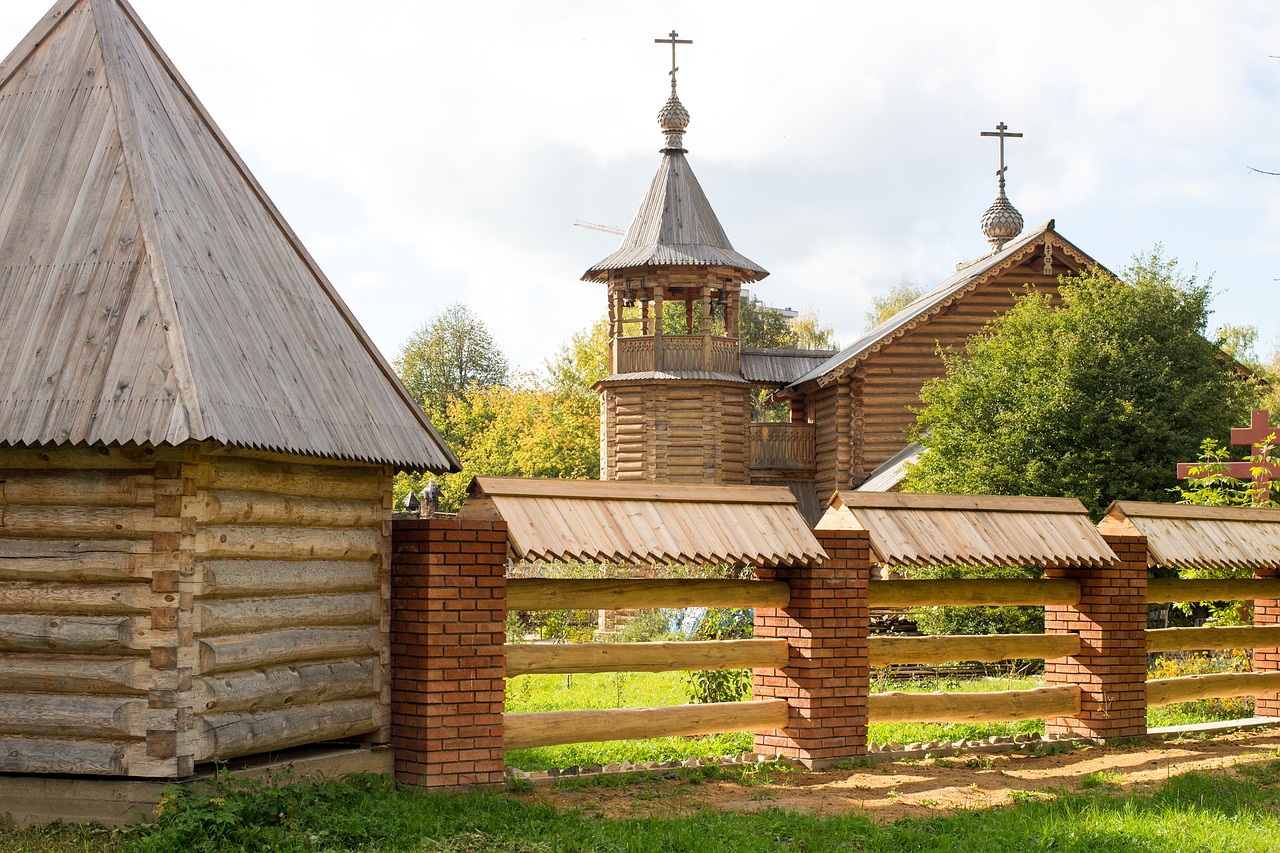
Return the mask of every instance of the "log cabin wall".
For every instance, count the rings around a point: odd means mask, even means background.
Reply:
[[[691,381],[687,382],[642,380],[634,383],[609,383],[602,389],[602,439],[603,455],[602,480],[653,480],[739,484],[748,483],[748,454],[749,388],[745,385]]]
[[[908,432],[915,422],[915,414],[911,409],[920,407],[920,391],[924,383],[945,374],[944,361],[937,355],[939,346],[963,351],[966,341],[996,317],[1008,311],[1018,296],[1026,292],[1026,286],[1057,292],[1057,276],[1045,274],[1042,257],[1037,256],[975,289],[938,314],[923,321],[915,328],[867,356],[860,366],[842,377],[839,384],[862,383],[853,406],[857,414],[851,432],[856,442],[848,477],[840,486],[859,485],[873,470],[909,444]],[[1058,272],[1071,272],[1059,266]]]
[[[337,739],[387,740],[389,709],[389,559],[391,470],[379,465],[333,464],[269,454],[236,454],[213,444],[190,443],[180,448],[0,449],[0,710],[0,771],[151,777],[186,776],[201,762]]]

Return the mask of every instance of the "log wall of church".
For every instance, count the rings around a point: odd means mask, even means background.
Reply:
[[[1011,308],[1016,297],[1026,292],[1024,285],[1051,289],[1056,294],[1057,277],[1043,274],[1041,263],[1016,267],[958,300],[946,312],[922,322],[919,326],[865,359],[862,365],[861,424],[861,443],[851,473],[853,484],[857,484],[911,441],[908,434],[915,421],[915,415],[910,409],[920,407],[920,390],[926,381],[945,375],[945,367],[938,353],[940,347],[963,351],[965,343],[988,323]],[[852,381],[853,370],[840,382]]]

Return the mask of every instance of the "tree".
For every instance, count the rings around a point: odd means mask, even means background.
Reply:
[[[912,282],[904,275],[897,284],[885,292],[872,298],[872,308],[864,313],[865,330],[869,331],[890,318],[924,294],[925,290]]]
[[[821,325],[816,311],[810,307],[791,318],[743,293],[739,321],[741,346],[747,348],[798,349],[813,349],[834,350],[839,348],[832,329]]]
[[[1060,308],[1043,292],[1023,295],[1011,310],[969,341],[966,354],[945,351],[946,375],[925,385],[913,438],[928,450],[908,474],[907,490],[935,492],[1075,496],[1098,518],[1114,499],[1168,501],[1176,484],[1176,463],[1194,458],[1204,435],[1223,435],[1246,415],[1257,392],[1237,375],[1219,348],[1204,338],[1211,288],[1179,272],[1176,261],[1163,258],[1158,247],[1149,255],[1135,258],[1119,280],[1097,268],[1060,284]]]
[[[508,361],[480,319],[463,304],[453,303],[411,335],[403,346],[393,365],[406,387],[446,438],[451,438],[445,428],[445,415],[449,402],[473,386],[486,388],[505,384]]]

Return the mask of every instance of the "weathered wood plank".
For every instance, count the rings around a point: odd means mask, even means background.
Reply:
[[[646,609],[696,606],[717,607],[785,607],[790,601],[790,590],[784,582],[773,582],[691,579],[669,580],[582,580],[508,579],[507,584],[508,610],[611,609]]]
[[[93,446],[89,447],[56,447],[39,446],[35,447],[0,447],[0,468],[7,470],[28,470],[110,471],[125,470],[144,471],[153,470],[158,462],[182,461],[184,449],[170,446],[150,447]]]
[[[349,660],[267,667],[249,671],[197,677],[192,680],[191,704],[197,714],[265,710],[378,695],[378,661],[376,656]]]
[[[294,746],[352,737],[377,731],[383,723],[377,699],[355,699],[304,705],[298,707],[250,712],[246,711],[201,715],[196,718],[196,761],[223,759],[283,749]]]
[[[334,527],[367,527],[381,522],[386,514],[382,506],[381,498],[365,500],[318,498],[268,494],[259,492],[202,491],[202,505],[199,511],[201,521],[208,524],[227,525],[323,526]]]
[[[378,653],[379,631],[375,628],[287,628],[253,634],[205,638],[196,641],[200,675],[209,675],[267,666],[296,664],[306,661],[358,658]]]
[[[1015,606],[1072,605],[1080,601],[1080,583],[1071,579],[994,579],[930,579],[873,581],[869,584],[868,599],[869,607],[882,608],[925,606]]]
[[[881,666],[889,664],[939,664],[957,661],[996,661],[1018,659],[1046,659],[1078,654],[1081,647],[1079,634],[1064,635],[963,635],[907,637],[872,636],[869,640],[869,658],[871,666]]]
[[[370,560],[387,546],[380,528],[296,528],[273,526],[211,526],[197,529],[195,549],[206,559],[303,560]]]
[[[788,724],[789,710],[785,699],[772,699],[759,701],[698,704],[648,708],[566,711],[517,714],[504,714],[504,748],[520,749],[561,744],[676,736],[685,736],[735,731],[781,728]]]
[[[158,670],[153,668],[148,657],[110,657],[102,655],[79,655],[55,653],[9,653],[5,654],[0,670],[0,683],[6,691],[36,693],[74,693],[118,695],[144,695],[151,689],[176,690],[180,684],[178,670]]]
[[[5,504],[32,506],[120,506],[124,507],[145,506],[153,503],[155,494],[155,477],[151,474],[93,471],[63,471],[54,473],[42,471],[16,471],[12,469],[0,469],[0,497]],[[5,452],[0,449],[0,465],[6,464]]]
[[[66,615],[73,614],[115,614],[149,612],[150,608],[176,606],[178,598],[177,593],[154,593],[146,584],[97,584],[19,581],[0,581],[0,613],[40,613]]]
[[[1081,690],[1076,684],[1025,690],[966,694],[950,692],[924,693],[892,692],[873,694],[868,698],[868,717],[870,722],[989,722],[1076,715],[1080,712]]]
[[[281,626],[343,626],[377,624],[379,616],[379,599],[376,591],[359,593],[317,594],[240,599],[204,600],[196,602],[193,609],[193,631],[198,636],[257,633]]]
[[[788,663],[789,649],[786,640],[747,639],[697,642],[611,643],[597,644],[511,644],[506,646],[506,673],[508,677],[532,673],[648,672],[737,669],[744,668],[782,668]]]
[[[371,467],[321,467],[308,464],[281,464],[258,460],[231,458],[219,458],[200,468],[199,485],[203,488],[216,491],[251,492],[312,498],[353,499],[373,499],[380,496],[379,469]]]
[[[128,772],[129,763],[127,757],[131,744],[121,741],[24,737],[9,737],[0,735],[0,772],[15,773],[68,773],[92,775],[121,776]]]
[[[12,615],[0,620],[0,651],[37,652],[61,651],[68,653],[116,655],[132,652],[141,653],[172,640],[171,633],[150,629],[150,617]]]
[[[157,517],[153,509],[138,509],[119,507],[35,507],[7,505],[0,514],[0,533],[13,538],[45,538],[66,539],[80,537],[125,538],[147,538],[156,533],[180,533],[181,520],[177,518]]]
[[[84,737],[109,739],[120,738],[144,738],[151,721],[158,721],[167,714],[171,728],[176,718],[176,711],[149,711],[146,698],[119,696],[88,696],[59,693],[16,693],[0,692],[0,733],[7,735],[23,735],[61,738]]]
[[[201,596],[205,598],[231,596],[252,596],[294,592],[306,589],[317,589],[336,593],[378,588],[378,564],[376,560],[356,561],[330,561],[210,560],[197,563],[203,578]]]

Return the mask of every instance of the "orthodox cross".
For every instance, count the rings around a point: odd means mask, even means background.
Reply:
[[[668,38],[664,39],[654,39],[655,43],[667,43],[671,44],[672,56],[672,67],[670,72],[672,89],[674,94],[676,87],[676,73],[678,69],[676,62],[676,44],[693,44],[692,40],[678,38],[678,33],[673,29],[669,34]]]
[[[1256,463],[1242,461],[1217,464],[1213,463],[1178,463],[1178,479],[1200,479],[1221,474],[1239,479],[1251,479],[1254,484],[1255,500],[1260,503],[1269,500],[1271,479],[1280,479],[1280,467],[1272,463]],[[1250,427],[1231,429],[1231,444],[1246,444],[1251,446],[1251,456],[1262,456],[1265,451],[1276,446],[1280,427],[1268,426],[1269,412],[1265,410],[1252,410]],[[1193,475],[1191,470],[1204,468],[1212,464],[1212,470]]]
[[[1005,154],[1004,144],[1005,138],[1021,138],[1024,134],[1020,132],[1009,132],[1006,123],[1000,122],[996,127],[996,131],[985,131],[979,133],[981,137],[999,137],[999,157],[1000,167],[998,173],[999,187],[1002,194],[1005,188],[1005,179],[1004,174],[1006,170],[1004,152]]]

